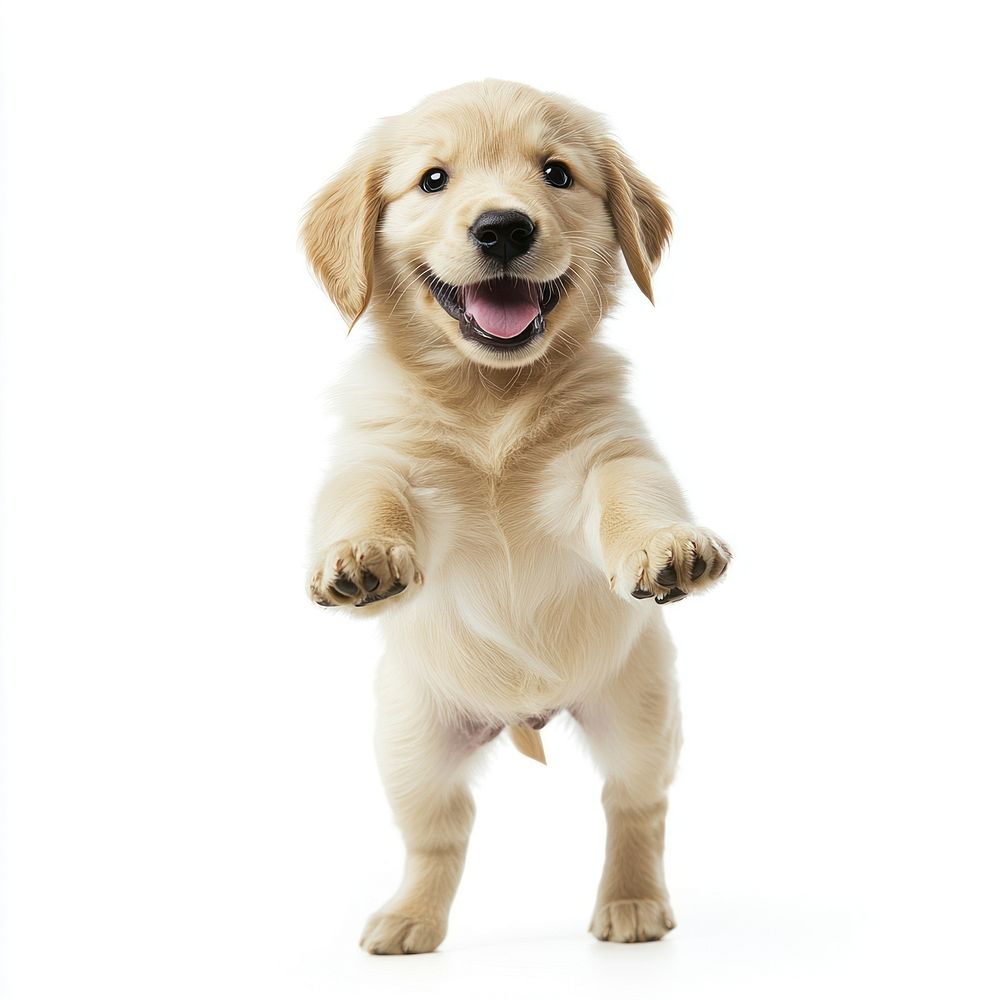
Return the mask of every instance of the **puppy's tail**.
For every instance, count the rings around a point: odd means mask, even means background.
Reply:
[[[509,726],[511,738],[516,749],[526,756],[544,765],[546,761],[540,733],[535,729],[527,725],[520,724]]]

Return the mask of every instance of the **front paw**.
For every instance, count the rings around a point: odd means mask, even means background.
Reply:
[[[731,558],[730,550],[724,541],[712,532],[689,524],[677,523],[661,529],[653,534],[642,548],[631,553],[625,560],[616,582],[616,589],[632,598],[643,599],[654,598],[658,604],[672,603],[683,599],[690,593],[706,589],[724,574]]]
[[[422,576],[416,564],[412,548],[406,543],[389,539],[374,539],[361,541],[340,541],[333,544],[321,554],[309,576],[308,587],[309,596],[316,603],[323,606],[350,606],[361,608],[400,594],[411,584],[422,582]]]

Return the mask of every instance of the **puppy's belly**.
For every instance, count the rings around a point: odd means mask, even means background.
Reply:
[[[602,574],[579,557],[556,546],[540,543],[520,554],[482,544],[442,560],[428,569],[422,590],[385,621],[389,658],[400,668],[417,675],[439,701],[476,717],[486,716],[510,722],[570,706],[601,685],[620,668],[652,612],[639,601],[631,605],[612,594]]]

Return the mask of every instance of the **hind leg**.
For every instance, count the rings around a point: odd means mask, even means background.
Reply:
[[[376,747],[379,767],[390,804],[406,845],[404,876],[396,894],[369,918],[361,939],[362,947],[374,954],[422,953],[434,950],[446,935],[448,915],[461,876],[475,809],[466,778],[473,753],[491,733],[472,732],[444,724],[427,693],[385,662],[379,675]]]
[[[666,791],[674,773],[681,740],[679,714],[673,668],[673,648],[664,626],[657,619],[639,640],[624,670],[589,700],[573,709],[605,779],[602,798],[607,820],[606,858],[590,930],[600,940],[627,942],[658,940],[675,925],[664,878],[663,857]]]

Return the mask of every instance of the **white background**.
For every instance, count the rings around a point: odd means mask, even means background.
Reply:
[[[998,912],[996,553],[998,178],[996,27],[983,4],[307,3],[21,3],[8,4],[4,27],[3,376],[3,996],[27,998],[580,997],[996,996]],[[604,848],[598,778],[568,725],[546,729],[547,770],[498,745],[477,793],[479,814],[449,936],[438,955],[372,959],[355,945],[366,914],[394,889],[402,854],[373,766],[371,686],[378,632],[311,605],[303,595],[306,526],[330,431],[323,391],[371,332],[350,337],[308,273],[295,240],[301,208],[378,116],[403,111],[430,91],[489,74],[564,92],[610,115],[619,137],[674,205],[677,240],[656,281],[656,310],[633,291],[605,335],[635,362],[635,394],[704,522],[730,540],[738,557],[724,587],[666,610],[678,644],[687,740],[668,825],[668,872],[680,925],[662,945],[602,946],[585,934]]]

